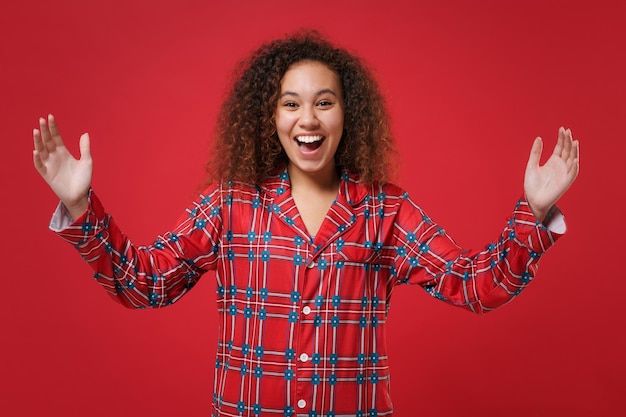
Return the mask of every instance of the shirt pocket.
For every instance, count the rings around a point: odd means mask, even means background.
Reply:
[[[380,253],[372,247],[366,247],[363,245],[350,245],[346,244],[341,250],[337,250],[336,258],[338,263],[348,267],[360,267],[366,270],[368,270],[370,266],[375,266],[380,264]]]

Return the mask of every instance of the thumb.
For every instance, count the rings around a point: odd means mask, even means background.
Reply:
[[[88,133],[84,133],[80,138],[79,144],[80,152],[81,156],[80,157],[81,160],[91,160],[90,143],[90,138]]]
[[[541,137],[537,137],[533,143],[530,153],[527,168],[535,167],[539,165],[543,147],[543,142]]]

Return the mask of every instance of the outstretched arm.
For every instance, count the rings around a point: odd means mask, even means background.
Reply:
[[[551,156],[544,165],[539,166],[543,145],[541,137],[536,138],[533,144],[526,169],[524,181],[524,191],[532,212],[539,221],[543,222],[551,209],[572,184],[577,176],[579,169],[579,142],[572,139],[571,130],[560,127],[558,135],[558,141]]]
[[[85,133],[80,137],[80,151],[81,155],[79,160],[75,159],[65,146],[59,131],[55,118],[50,114],[47,121],[43,118],[39,118],[39,129],[33,129],[34,150],[33,155],[34,166],[65,206],[73,219],[77,218],[86,210],[88,202],[88,194],[91,183],[93,168],[93,164],[90,152],[89,134]]]

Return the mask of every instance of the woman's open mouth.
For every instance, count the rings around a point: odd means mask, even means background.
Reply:
[[[323,142],[326,136],[318,135],[300,135],[295,137],[297,143],[300,148],[305,148],[302,150],[313,151],[319,148]]]

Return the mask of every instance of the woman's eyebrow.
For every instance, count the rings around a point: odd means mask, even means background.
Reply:
[[[333,96],[337,97],[337,95],[333,90],[329,88],[324,88],[326,89],[319,90],[315,95],[316,97],[325,94],[332,94]],[[299,94],[295,92],[291,91],[286,91],[282,93],[281,93],[279,97],[280,98],[281,98],[288,95],[291,96],[299,97]]]

